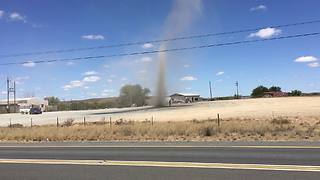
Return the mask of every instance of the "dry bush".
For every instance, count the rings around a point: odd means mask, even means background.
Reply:
[[[73,125],[74,121],[74,119],[70,118],[66,120],[62,125],[64,127],[69,127]]]
[[[23,125],[18,123],[14,123],[16,124],[11,124],[7,127],[12,128],[23,128]]]
[[[121,120],[121,123],[107,124],[93,123],[89,123],[85,126],[73,123],[73,119],[68,119],[61,128],[53,125],[40,126],[31,128],[27,127],[19,128],[0,128],[0,140],[35,141],[76,141],[87,140],[91,141],[114,140],[168,140],[172,141],[179,140],[290,140],[309,139],[320,140],[320,124],[309,125],[294,123],[288,119],[266,120],[244,119],[229,119],[221,120],[219,127],[215,120],[172,122],[158,122],[153,124],[144,122],[137,122]]]
[[[290,124],[290,120],[286,119],[288,118],[280,117],[276,117],[278,118],[273,118],[271,121],[272,124],[282,125],[286,124]]]

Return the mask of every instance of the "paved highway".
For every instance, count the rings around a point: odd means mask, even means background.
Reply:
[[[24,144],[6,143],[0,143],[0,179],[118,179],[187,179],[298,179],[319,179],[320,173],[320,148],[319,143],[298,143],[294,142],[284,143],[229,143],[227,142],[213,143],[123,143],[118,143],[28,143]]]

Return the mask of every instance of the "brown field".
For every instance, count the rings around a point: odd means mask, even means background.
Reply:
[[[4,127],[0,128],[0,140],[33,141],[64,141],[93,140],[97,141],[108,140],[140,140],[144,141],[151,140],[169,141],[184,140],[193,140],[197,141],[202,140],[268,140],[305,140],[316,141],[320,140],[320,97],[291,97],[289,98],[275,98],[253,99],[207,102],[203,102],[185,106],[169,107],[157,109],[141,109],[137,111],[131,110],[138,110],[134,108],[124,109],[129,112],[117,109],[117,113],[113,110],[86,111],[74,112],[55,112],[58,113],[65,113],[65,119],[61,118],[58,126],[52,124],[56,124],[56,119],[48,119],[41,124],[49,124],[47,125],[37,125],[41,120],[34,119],[32,129],[28,120],[22,128],[18,120],[12,122],[12,127]],[[220,113],[220,126],[217,122],[217,113]],[[86,123],[83,123],[83,116],[86,116]],[[109,117],[113,117],[110,125]],[[37,117],[46,117],[45,114]],[[153,124],[150,117],[153,117]]]
[[[227,141],[252,141],[256,140],[265,141],[276,141],[297,140],[320,141],[320,118],[311,119],[317,123],[313,123],[303,122],[299,119],[294,119],[279,117],[276,118],[263,120],[247,119],[220,119],[220,125],[218,125],[217,119],[169,122],[155,122],[153,123],[149,121],[141,122],[128,121],[124,120],[111,123],[101,121],[94,123],[88,123],[84,124],[68,122],[58,126],[50,125],[30,127],[18,127],[18,125],[12,125],[12,127],[6,127],[0,128],[0,140],[3,141],[81,141],[115,141],[119,140],[142,141]]]
[[[120,119],[124,119],[134,121],[143,121],[147,119],[150,120],[152,116],[156,122],[200,120],[215,119],[218,112],[222,119],[236,118],[241,119],[250,119],[263,120],[275,117],[285,117],[303,120],[304,122],[307,118],[309,123],[313,123],[315,117],[320,117],[320,96],[316,96],[312,97],[295,97],[273,98],[247,99],[206,102],[202,102],[184,106],[167,107],[163,108],[151,109],[149,107],[114,109],[106,109],[96,110],[78,111],[50,112],[39,115],[5,114],[0,115],[0,126],[8,126],[9,122],[22,124],[25,126],[29,126],[32,117],[33,124],[39,125],[56,124],[57,116],[61,123],[71,118],[75,120],[75,122],[82,122],[84,118],[89,122],[100,121],[105,119],[107,120],[111,117],[113,121]]]

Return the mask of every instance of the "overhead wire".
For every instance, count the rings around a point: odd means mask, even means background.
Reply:
[[[0,63],[0,66],[17,65],[25,65],[29,63],[39,64],[44,63],[60,62],[67,61],[82,61],[94,59],[109,58],[115,57],[130,56],[142,55],[160,53],[183,51],[195,49],[199,49],[217,47],[235,45],[252,43],[268,41],[281,40],[285,39],[300,38],[314,36],[320,35],[320,32],[314,32],[312,33],[297,34],[293,35],[276,37],[264,39],[255,39],[251,40],[235,41],[222,43],[193,46],[187,47],[182,47],[167,49],[163,49],[147,51],[142,51],[125,53],[121,53],[105,55],[90,56],[71,58],[54,59],[44,60],[26,61],[18,62],[14,62]]]
[[[128,46],[141,45],[149,43],[157,43],[173,41],[186,40],[191,39],[206,38],[215,36],[228,35],[240,33],[257,31],[262,29],[269,28],[281,28],[297,26],[319,23],[320,23],[320,20],[311,20],[313,21],[308,21],[292,23],[279,25],[268,26],[264,26],[252,28],[238,30],[230,31],[215,33],[200,34],[196,35],[177,37],[164,39],[160,39],[143,41],[132,42],[116,44],[98,46],[79,48],[62,49],[56,50],[41,51],[33,52],[27,52],[11,54],[0,54],[0,58],[18,57],[21,56],[41,55],[50,54],[63,53],[72,52],[83,51],[101,49],[109,48],[124,47]]]

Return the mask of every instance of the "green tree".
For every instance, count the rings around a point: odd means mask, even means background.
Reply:
[[[301,96],[302,95],[302,91],[298,90],[294,90],[290,92],[289,95],[292,96]]]
[[[269,91],[276,92],[281,92],[281,87],[277,86],[273,86],[269,88]]]
[[[265,94],[264,93],[269,91],[269,89],[268,88],[261,85],[259,86],[254,89],[253,90],[251,94],[252,97],[261,97]]]
[[[138,84],[136,85],[126,85],[121,88],[119,98],[120,106],[124,107],[128,107],[133,105],[140,106],[144,105],[147,96],[150,92],[151,91],[147,88],[142,88],[140,84],[139,86]]]

